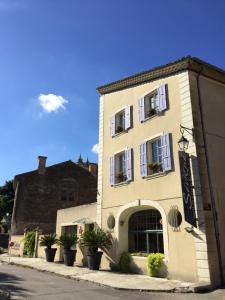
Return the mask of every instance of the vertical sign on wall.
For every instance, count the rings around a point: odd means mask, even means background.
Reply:
[[[179,159],[180,165],[181,179],[182,191],[183,199],[184,211],[185,221],[192,225],[192,226],[197,227],[196,218],[195,207],[194,203],[193,190],[191,175],[190,163],[189,158],[189,154],[184,152],[185,151],[179,151]]]

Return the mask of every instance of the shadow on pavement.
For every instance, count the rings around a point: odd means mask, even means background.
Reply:
[[[24,296],[28,294],[29,290],[25,289],[20,286],[21,282],[24,281],[23,279],[17,276],[0,272],[0,289],[7,292],[10,292],[10,294],[15,294],[18,296]]]

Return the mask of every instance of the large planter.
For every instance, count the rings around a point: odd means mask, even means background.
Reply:
[[[103,252],[99,252],[101,251],[93,253],[91,253],[87,254],[87,258],[88,266],[90,270],[99,270],[100,265],[101,261],[101,259]]]
[[[46,261],[49,262],[54,262],[55,254],[57,250],[57,248],[46,248],[44,249],[45,251],[46,257]]]
[[[74,262],[76,259],[76,254],[77,250],[64,250],[63,254],[64,260],[64,264],[67,266],[73,266]]]

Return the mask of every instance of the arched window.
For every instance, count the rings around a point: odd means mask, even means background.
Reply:
[[[129,222],[129,252],[139,252],[154,253],[158,252],[160,253],[164,253],[163,240],[163,232],[161,215],[158,211],[154,209],[149,210],[141,211],[135,213],[130,217]]]

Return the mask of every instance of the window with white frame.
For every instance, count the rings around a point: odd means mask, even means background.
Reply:
[[[122,111],[118,112],[115,116],[115,132],[116,134],[121,132],[125,131],[125,110],[123,109]]]
[[[140,166],[141,176],[144,177],[162,172],[164,172],[172,170],[171,153],[170,136],[169,132],[151,140],[147,141],[140,145]]]
[[[156,90],[151,93],[145,96],[144,99],[144,113],[145,119],[149,118],[157,114],[157,92]]]
[[[146,143],[147,165],[147,175],[151,175],[157,173],[162,172],[162,152],[161,143],[161,139],[159,136],[159,138],[149,141]]]
[[[115,155],[115,179],[116,183],[118,183],[126,181],[127,177],[126,174],[126,170],[125,151],[122,152]]]
[[[132,180],[132,151],[131,149],[127,149],[110,157],[110,182],[111,186],[124,182],[128,182]]]
[[[158,88],[146,95],[140,98],[139,99],[138,103],[139,107],[139,121],[142,122],[149,118],[166,110],[168,105],[167,92],[167,86],[164,84],[159,86],[159,88]]]
[[[115,114],[111,116],[110,123],[110,129],[111,137],[112,137],[122,132],[124,132],[128,130],[131,126],[131,106],[128,106],[123,109]]]

